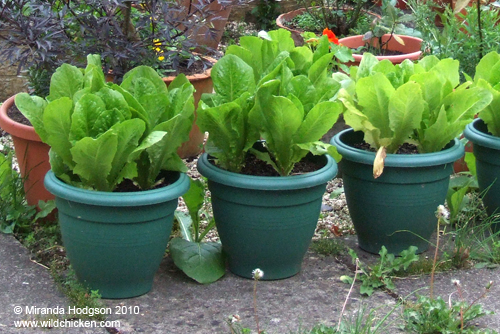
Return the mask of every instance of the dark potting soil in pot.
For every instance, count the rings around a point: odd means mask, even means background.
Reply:
[[[279,177],[280,175],[274,170],[272,166],[263,161],[258,159],[252,154],[248,154],[245,161],[245,164],[241,172],[241,174],[257,176],[270,176]],[[325,166],[316,163],[308,159],[304,159],[297,163],[296,163],[290,175],[296,175],[308,173],[316,171],[320,169]],[[210,159],[210,162],[215,165],[213,159]]]
[[[165,72],[165,75],[170,76],[175,76],[181,73],[186,75],[187,76],[204,73],[207,70],[212,67],[213,64],[210,61],[206,60],[195,60],[194,62],[190,64],[186,63],[181,63],[178,67],[177,71],[169,72]]]
[[[419,154],[418,150],[416,146],[412,144],[405,143],[399,147],[395,154]],[[366,151],[372,152],[376,152],[377,151],[373,148],[367,143],[365,142],[361,142],[363,143],[356,143],[352,145],[353,147]]]
[[[28,119],[21,113],[15,104],[14,104],[8,109],[7,114],[7,116],[15,122],[23,124],[28,126],[32,126],[32,125]]]
[[[132,180],[128,179],[124,179],[116,188],[113,192],[138,192],[148,190],[152,190],[167,187],[177,180],[171,180],[173,179],[172,175],[175,173],[171,172],[163,172],[157,177],[157,182],[153,188],[149,189],[142,189],[137,186]]]

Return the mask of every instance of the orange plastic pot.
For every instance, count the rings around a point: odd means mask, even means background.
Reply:
[[[39,200],[45,201],[54,199],[54,196],[45,189],[44,184],[44,177],[50,168],[49,157],[48,153],[50,148],[47,144],[43,143],[33,127],[18,123],[9,118],[7,114],[8,110],[14,103],[15,96],[12,96],[3,103],[0,107],[0,127],[5,131],[10,134],[14,144],[15,153],[17,158],[21,174],[24,179],[24,187],[27,201],[29,205],[37,205]]]
[[[406,59],[408,59],[416,61],[421,57],[422,53],[421,51],[422,39],[416,37],[401,35],[397,35],[406,43],[403,45],[399,43],[392,37],[389,41],[391,34],[382,35],[382,41],[385,42],[389,40],[388,45],[389,50],[401,52],[401,55],[383,56],[375,56],[379,60],[388,59],[394,64],[400,64]],[[343,38],[339,40],[339,43],[353,49],[359,48],[367,42],[363,40],[363,35],[356,35]],[[348,66],[359,66],[363,55],[361,54],[353,54],[354,62],[347,63]],[[376,47],[378,44],[378,39],[373,39],[372,45]]]

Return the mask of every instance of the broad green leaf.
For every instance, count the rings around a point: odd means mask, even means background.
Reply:
[[[116,185],[108,183],[107,178],[112,167],[112,162],[117,149],[117,134],[112,129],[98,137],[95,139],[87,137],[77,141],[71,151],[75,165],[73,171],[83,179],[87,181],[88,186],[99,191],[112,191]]]
[[[94,93],[102,89],[105,85],[105,78],[101,67],[90,64],[86,68],[84,76],[83,89],[85,89],[89,92]]]
[[[131,113],[130,108],[127,102],[122,94],[108,87],[102,87],[98,92],[94,93],[104,102],[106,110],[111,110],[114,108],[122,114],[122,117],[119,118],[125,120],[131,118]]]
[[[465,155],[464,159],[471,174],[477,178],[476,164],[476,160],[474,154],[471,152],[466,152]]]
[[[181,73],[175,77],[175,78],[167,87],[169,91],[173,89],[179,88],[180,90],[185,84],[189,84],[190,83],[185,74]]]
[[[313,57],[313,62],[317,61],[324,56],[330,53],[330,44],[328,38],[328,36],[324,35],[319,39],[319,42],[314,52]]]
[[[105,113],[106,110],[106,106],[103,100],[97,95],[89,93],[82,96],[80,100],[76,103],[74,111],[71,118],[71,125],[70,140],[79,140],[85,137],[97,137],[100,133],[94,126],[96,120],[100,118],[101,114],[105,114],[102,117],[109,117]]]
[[[333,58],[333,54],[326,54],[312,64],[308,72],[308,78],[315,86],[321,83],[326,79],[329,66],[331,63]]]
[[[182,237],[186,240],[192,242],[193,238],[191,233],[190,228],[192,225],[192,219],[189,213],[183,211],[177,210],[176,210],[174,214],[175,219],[176,219],[179,224],[179,228],[181,232]]]
[[[359,80],[356,85],[356,93],[359,106],[362,107],[362,111],[366,116],[370,122],[374,126],[380,131],[380,136],[388,138],[392,136],[392,131],[390,127],[389,116],[389,110],[388,112],[390,98],[395,92],[395,90],[388,79],[381,73],[377,73],[372,76],[366,77]]]
[[[81,70],[74,66],[67,64],[63,64],[61,67],[57,68],[51,78],[50,87],[50,93],[46,100],[51,101],[64,97],[73,98],[73,95],[78,91],[83,88],[83,74]]]
[[[262,62],[261,49],[263,42],[261,39],[254,36],[244,36],[240,38],[240,42],[241,46],[233,45],[229,46],[225,54],[228,55],[232,55],[236,56],[242,60],[243,62],[252,67],[253,71],[254,78],[254,83],[259,81],[261,78],[261,74],[263,71],[263,66]]]
[[[221,244],[212,242],[206,243],[202,243],[190,242],[180,238],[175,238],[170,241],[170,253],[176,266],[180,268],[186,275],[200,283],[205,284],[214,282],[220,278],[225,274],[225,263]]]
[[[495,89],[491,87],[491,85],[484,80],[480,78],[477,82],[476,86],[479,87],[488,89],[492,96],[492,100],[490,104],[480,112],[479,116],[486,124],[489,132],[496,136],[500,136],[500,114],[498,111],[500,107],[500,92]]]
[[[149,118],[146,111],[145,111],[143,107],[132,94],[125,90],[121,87],[115,84],[111,85],[111,89],[115,90],[122,94],[130,108],[131,113],[132,117],[136,117],[142,119],[148,126],[149,122]]]
[[[467,186],[457,189],[456,191],[450,188],[449,187],[446,199],[447,204],[450,211],[450,219],[453,221],[458,215],[463,208],[466,201],[465,196],[468,190]]]
[[[43,123],[47,133],[46,143],[50,146],[52,151],[56,153],[68,167],[73,168],[74,164],[70,150],[72,146],[70,139],[71,135],[70,131],[71,127],[71,113],[73,106],[71,99],[67,98],[59,98],[61,99],[55,100],[48,104],[43,115]]]
[[[302,105],[305,110],[309,110],[313,108],[319,98],[318,94],[319,92],[316,88],[306,76],[302,75],[299,75],[292,78],[288,86],[288,92],[294,96],[300,101]]]
[[[179,114],[186,112],[194,116],[194,97],[193,95],[194,91],[194,87],[189,83],[185,83],[184,85],[178,88],[172,88],[169,93],[169,97],[170,101],[162,102],[168,104],[168,108],[166,112],[162,115],[159,121],[160,123],[170,119]]]
[[[269,31],[269,35],[273,41],[277,42],[278,48],[278,52],[286,51],[290,51],[295,48],[295,45],[293,40],[291,37],[291,32],[287,30],[283,29],[278,29],[280,30]]]
[[[478,87],[474,87],[464,90],[456,90],[444,98],[443,103],[447,108],[447,118],[450,123],[461,122],[465,122],[464,125],[470,123],[474,116],[475,115],[489,105],[493,97],[489,90]]]
[[[255,87],[254,77],[252,68],[242,60],[236,56],[232,55],[227,55],[220,59],[214,66],[211,73],[215,91],[225,100],[223,101],[231,102],[237,99],[245,92],[252,92]]]
[[[424,108],[424,102],[419,84],[408,82],[397,89],[395,93],[391,96],[388,107],[390,128],[393,132],[393,140],[390,147],[388,147],[388,152],[393,153],[405,142],[413,132],[414,129],[418,127],[421,121]]]
[[[161,93],[166,94],[168,90],[165,83],[155,70],[150,67],[146,66],[138,66],[131,70],[125,74],[122,82],[121,87],[129,92],[134,96],[139,95],[145,95],[148,90],[150,94]]]
[[[293,167],[294,162],[290,159],[291,152],[290,148],[293,141],[293,136],[302,123],[303,117],[303,113],[289,100],[283,97],[278,96],[271,98],[265,114],[263,114],[262,134],[267,144],[275,154],[276,162],[278,166],[281,170],[279,171],[281,175],[288,175]]]
[[[202,131],[207,131],[212,135],[209,135],[206,147],[206,152],[217,158],[219,166],[230,171],[237,172],[241,170],[246,153],[248,150],[258,138],[258,137],[247,122],[249,105],[247,105],[245,96],[247,97],[251,94],[247,93],[242,95],[240,100],[233,102],[224,104],[218,107],[205,109],[204,107],[198,109],[198,118],[197,123]]]
[[[344,109],[338,102],[321,102],[313,107],[305,117],[297,132],[293,134],[293,141],[296,143],[304,143],[317,141],[331,129]]]
[[[362,78],[367,77],[372,74],[372,67],[376,65],[379,62],[375,56],[370,53],[364,53],[358,69],[357,69],[355,77],[357,82],[358,81]],[[351,76],[352,78],[352,74],[351,72]]]
[[[15,104],[24,116],[30,121],[36,132],[40,137],[43,142],[47,142],[48,135],[43,123],[43,116],[44,110],[47,105],[47,101],[39,97],[35,96],[31,96],[26,93],[20,93],[15,95]]]
[[[308,46],[301,46],[294,49],[290,51],[290,57],[295,65],[294,71],[298,74],[302,74],[307,75],[307,72],[313,61],[313,54],[311,50]]]
[[[110,128],[116,133],[117,139],[117,149],[112,162],[112,168],[109,173],[108,182],[118,184],[125,178],[131,179],[137,175],[137,170],[133,167],[126,167],[129,163],[129,157],[133,151],[137,148],[145,130],[145,123],[139,119],[131,119],[116,124]]]
[[[438,151],[451,141],[450,137],[453,138],[454,128],[459,128],[457,125],[449,124],[446,115],[446,111],[443,105],[434,124],[427,128],[423,130],[423,135],[420,141],[420,145],[419,150],[420,153],[428,153]]]
[[[441,107],[442,102],[443,98],[450,92],[443,92],[443,88],[445,87],[445,81],[440,79],[437,72],[428,72],[411,76],[411,80],[416,82],[420,85],[420,89],[422,93],[422,96],[426,102],[430,113],[429,117],[434,116],[431,121],[433,122],[439,111]]]
[[[456,87],[460,83],[459,68],[459,61],[449,58],[445,59],[441,59],[436,65],[432,67],[431,71],[434,71],[438,73],[451,83],[452,87]]]
[[[476,82],[481,79],[486,81],[493,86],[494,86],[500,82],[500,56],[497,52],[493,51],[483,57],[480,61],[476,67],[476,73],[475,71],[474,81]]]
[[[193,224],[195,239],[196,242],[202,242],[199,239],[199,229],[200,217],[199,212],[204,204],[205,192],[205,188],[200,180],[196,180],[190,179],[190,187],[188,191],[182,196],[190,215]]]

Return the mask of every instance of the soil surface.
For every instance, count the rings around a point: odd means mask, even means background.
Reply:
[[[242,171],[242,174],[258,176],[280,176],[273,168],[272,166],[263,161],[258,159],[252,154],[248,154],[246,158],[245,165]],[[322,168],[323,166],[307,159],[303,159],[301,162],[296,163],[290,175],[295,175],[307,173],[316,171]]]
[[[126,179],[121,182],[113,192],[135,192],[144,191],[144,189],[139,188],[132,180]],[[171,179],[171,178],[166,175],[160,175],[157,182],[155,186],[150,189],[146,190],[150,190],[162,188],[172,184]]]
[[[9,109],[7,112],[7,116],[17,123],[20,123],[25,125],[32,126],[32,125],[28,119],[21,113],[15,104],[13,104]]]
[[[418,150],[416,146],[412,144],[405,143],[399,147],[395,154],[419,154]],[[355,148],[371,152],[375,152],[377,151],[373,148],[367,143],[363,142],[364,143],[356,143],[351,146],[355,147]]]
[[[263,176],[280,177],[279,173],[270,165],[263,161],[258,159],[252,154],[248,154],[246,158],[244,167],[241,171],[241,174],[257,176]],[[297,163],[296,163],[290,175],[298,175],[313,172],[318,170],[322,168],[322,165],[308,159],[304,159]],[[214,161],[210,158],[210,162],[215,165]]]

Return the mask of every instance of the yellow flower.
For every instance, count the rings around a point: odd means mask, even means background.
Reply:
[[[159,58],[158,56],[158,60],[162,61],[166,58],[164,56],[160,56]]]

